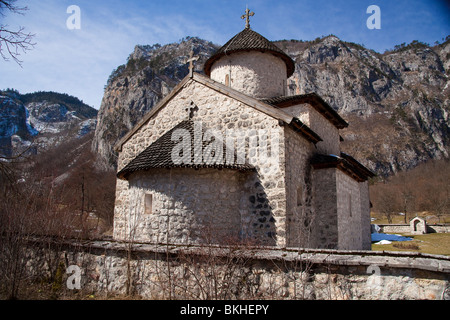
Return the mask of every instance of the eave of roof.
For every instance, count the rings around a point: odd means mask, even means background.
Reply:
[[[362,182],[366,181],[370,178],[376,175],[352,157],[344,153],[341,153],[340,156],[335,155],[331,155],[317,154],[311,159],[311,164],[315,170],[316,169],[335,168],[339,169],[350,176],[358,182]]]
[[[273,98],[263,99],[261,100],[268,104],[275,106],[279,108],[283,108],[291,106],[298,104],[307,103],[314,107],[318,112],[322,114],[335,126],[339,129],[342,129],[348,127],[348,123],[326,102],[318,95],[315,93],[309,93],[307,94],[298,95],[290,96],[282,96]]]
[[[370,178],[376,176],[376,174],[369,169],[363,165],[361,163],[351,156],[343,152],[340,153],[341,157],[343,158],[350,163],[351,163],[353,167],[354,167],[364,175]]]
[[[291,123],[290,122],[290,127],[295,131],[299,133],[311,142],[316,143],[323,141],[320,136],[313,131],[306,125],[297,118],[294,117]]]
[[[247,28],[237,34],[232,38],[205,62],[204,67],[204,71],[206,75],[210,75],[212,65],[222,57],[228,55],[239,52],[252,51],[268,52],[280,58],[285,62],[287,70],[287,77],[291,76],[295,70],[295,62],[287,54],[270,41],[258,33],[248,28]]]

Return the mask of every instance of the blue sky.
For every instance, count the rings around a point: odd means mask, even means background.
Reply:
[[[45,0],[33,1],[17,0],[17,6],[28,6],[29,10],[23,15],[9,14],[0,20],[0,24],[7,24],[12,29],[22,26],[35,35],[36,48],[19,57],[23,61],[22,68],[11,60],[7,62],[0,59],[0,89],[14,88],[23,93],[38,91],[56,91],[76,96],[95,108],[99,108],[108,76],[114,68],[124,63],[136,44],[165,44],[175,42],[187,36],[197,36],[221,45],[245,27],[241,17],[247,5],[255,14],[251,19],[251,28],[271,40],[289,39],[310,40],[326,35],[334,34],[344,41],[355,42],[381,53],[399,44],[418,40],[432,45],[450,34],[450,2],[443,0],[333,0],[295,1],[273,0],[127,0]],[[80,7],[81,29],[69,30],[65,21],[72,15],[66,11],[71,4]],[[365,12],[370,4],[380,7],[381,29],[368,29],[366,23],[371,14]]]

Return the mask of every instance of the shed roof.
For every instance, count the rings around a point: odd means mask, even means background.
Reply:
[[[270,53],[280,58],[285,62],[287,70],[287,77],[290,77],[293,73],[295,69],[295,63],[288,55],[270,41],[258,33],[246,27],[245,29],[233,37],[205,62],[204,71],[206,75],[210,76],[211,68],[214,62],[224,56],[239,52],[248,51],[257,51]]]
[[[375,174],[355,159],[352,157],[342,152],[341,152],[340,156],[329,154],[331,155],[317,154],[311,159],[311,163],[314,169],[337,168],[341,170],[352,177],[359,182],[367,181],[370,178],[375,176]]]
[[[281,108],[292,106],[298,104],[307,103],[314,107],[315,109],[331,122],[339,129],[342,129],[348,127],[348,123],[325,101],[318,95],[315,92],[305,94],[290,96],[280,96],[278,97],[261,99],[262,102]]]

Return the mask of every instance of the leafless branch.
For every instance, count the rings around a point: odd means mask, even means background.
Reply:
[[[8,25],[0,24],[0,55],[5,61],[9,61],[11,57],[15,62],[21,66],[23,61],[19,59],[20,53],[25,53],[33,48],[36,45],[33,41],[35,34],[25,32],[25,28],[20,26],[17,31],[11,30]],[[0,16],[5,17],[5,11],[23,15],[28,8],[26,7],[20,7],[15,5],[16,0],[0,0]]]
[[[24,32],[24,28],[20,27],[18,31],[14,31],[6,30],[7,26],[0,26],[0,53],[2,57],[5,61],[9,61],[9,56],[17,63],[21,66],[23,61],[19,59],[20,53],[25,53],[30,50],[36,45],[33,41],[34,34]]]

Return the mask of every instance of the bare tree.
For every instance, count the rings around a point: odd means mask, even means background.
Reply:
[[[386,215],[390,224],[392,220],[391,214],[395,212],[404,212],[404,223],[411,218],[411,214],[420,214],[426,212],[433,214],[440,220],[450,213],[450,168],[448,160],[431,160],[426,163],[420,165],[406,172],[400,172],[385,181],[377,183],[371,187],[371,199],[374,205],[374,210]]]
[[[389,224],[393,223],[392,218],[394,213],[398,211],[401,205],[399,204],[400,199],[399,192],[396,187],[389,184],[381,184],[372,190],[371,195],[375,202],[374,209],[380,212],[386,216]]]
[[[433,163],[428,169],[428,176],[432,177],[432,179],[427,180],[423,185],[421,189],[425,197],[422,199],[421,208],[433,212],[436,217],[437,215],[439,222],[443,222],[440,220],[450,213],[450,169],[448,161],[441,161]]]
[[[408,215],[414,210],[415,206],[415,197],[414,190],[416,186],[414,182],[413,175],[411,172],[399,172],[396,176],[395,183],[397,186],[398,194],[400,202],[400,206],[399,208],[404,214],[404,223],[407,224],[408,222]]]
[[[24,27],[20,26],[15,30],[11,29],[7,24],[0,24],[0,54],[5,61],[7,61],[11,58],[21,66],[23,61],[19,59],[20,53],[24,53],[30,50],[34,47],[35,43],[33,42],[34,34],[25,31]],[[19,6],[16,5],[16,0],[0,0],[0,16],[5,18],[6,12],[10,12],[23,15],[28,8]]]
[[[90,136],[68,141],[62,145],[50,149],[38,155],[20,155],[9,157],[0,156],[0,228],[0,297],[15,298],[24,294],[21,290],[26,287],[25,283],[38,278],[45,279],[45,283],[53,283],[52,288],[55,298],[59,294],[61,275],[61,253],[66,239],[72,239],[86,236],[93,237],[98,236],[99,219],[102,221],[102,229],[108,230],[112,221],[112,215],[114,195],[114,173],[100,171],[96,169],[93,155],[89,152]],[[41,249],[38,255],[39,259],[28,259],[29,249],[35,239],[40,239],[38,242]],[[86,216],[92,213],[98,216],[96,226],[92,217],[87,225],[79,222],[82,213]],[[32,278],[27,272],[29,264],[42,262],[45,268],[33,268]]]

